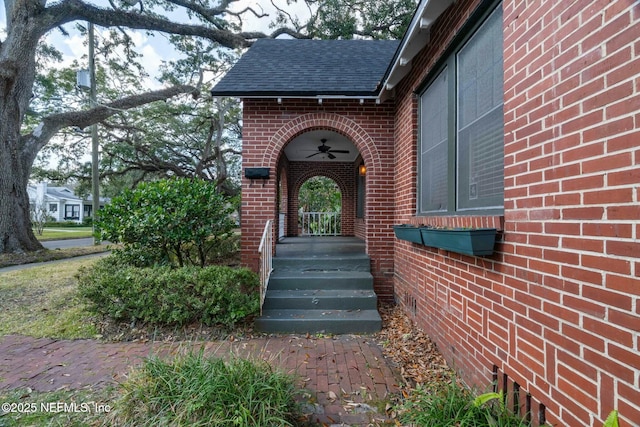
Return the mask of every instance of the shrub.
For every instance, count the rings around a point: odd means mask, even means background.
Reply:
[[[83,225],[78,223],[74,221],[63,221],[59,222],[52,219],[54,218],[48,218],[51,219],[46,222],[45,221],[44,227],[61,228],[65,228],[84,227]]]
[[[470,389],[460,386],[455,380],[443,386],[427,387],[419,387],[412,391],[409,397],[400,407],[398,411],[402,422],[412,425],[418,425],[422,427],[446,427],[450,426],[471,427],[524,427],[528,425],[527,421],[510,412],[502,402],[502,395],[497,393],[487,393],[476,397]]]
[[[258,293],[259,281],[256,274],[247,269],[221,266],[172,268],[167,266],[161,266],[153,268],[141,268],[128,265],[116,258],[108,257],[97,262],[91,267],[81,269],[77,276],[80,294],[90,301],[90,309],[119,321],[131,322],[136,321],[161,325],[184,325],[198,321],[206,325],[220,324],[231,327],[248,316],[256,314],[259,310],[259,300]]]
[[[138,264],[151,265],[155,263],[168,263],[179,266],[190,265],[205,266],[208,255],[232,236],[235,222],[232,216],[236,204],[234,199],[226,197],[217,191],[213,183],[195,179],[168,179],[140,184],[135,190],[125,190],[121,196],[113,198],[110,204],[101,210],[96,221],[96,227],[101,231],[101,239],[123,244],[123,249],[117,252],[118,256],[138,259]]]
[[[220,359],[204,357],[202,350],[199,354],[190,353],[178,357],[171,363],[151,357],[122,384],[123,394],[115,406],[116,410],[110,415],[115,425],[155,426],[160,425],[183,426],[237,426],[241,427],[282,426],[291,426],[297,417],[295,399],[296,391],[293,377],[273,370],[266,361],[249,361],[241,359],[232,359],[227,362]]]

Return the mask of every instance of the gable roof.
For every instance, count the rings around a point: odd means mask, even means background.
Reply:
[[[394,57],[400,41],[392,40],[337,40],[259,39],[253,45],[211,91],[213,96],[264,97],[299,97],[314,96],[374,97],[379,92],[388,67]]]
[[[81,198],[75,195],[72,190],[71,190],[66,187],[47,187],[47,196],[52,197],[59,200],[81,201]]]

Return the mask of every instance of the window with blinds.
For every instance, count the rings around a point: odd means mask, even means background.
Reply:
[[[504,141],[502,7],[497,7],[469,38],[447,59],[446,64],[421,95],[420,102],[420,133],[418,203],[419,214],[455,213],[459,211],[503,209],[504,200]]]
[[[445,68],[424,93],[421,100],[421,127],[422,131],[420,156],[421,174],[426,185],[421,185],[421,200],[420,207],[423,212],[434,211],[446,211],[448,207],[448,192],[447,188],[448,168],[448,112],[447,103],[441,101],[447,99],[447,76]]]

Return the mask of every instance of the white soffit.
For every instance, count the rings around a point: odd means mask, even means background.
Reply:
[[[436,20],[455,0],[422,0],[410,24],[408,31],[403,39],[393,64],[384,83],[380,98],[385,99],[390,97],[390,92],[408,73],[411,69],[413,59],[430,40],[430,28]]]

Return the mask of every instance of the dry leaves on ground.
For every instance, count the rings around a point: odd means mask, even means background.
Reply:
[[[380,312],[383,319],[383,329],[377,335],[382,345],[385,355],[396,363],[404,381],[412,388],[417,384],[432,385],[451,381],[454,375],[453,370],[449,367],[433,341],[420,329],[414,323],[404,312],[400,306],[384,305],[380,307]]]

